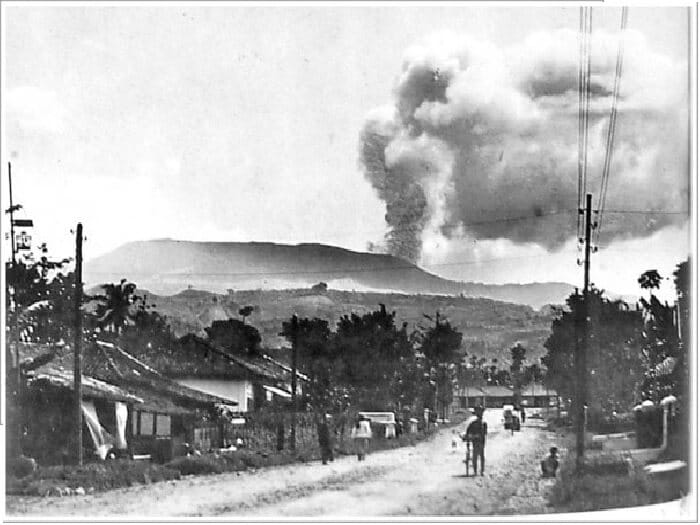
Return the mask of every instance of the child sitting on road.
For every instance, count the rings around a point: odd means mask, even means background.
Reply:
[[[556,477],[556,473],[558,466],[557,451],[559,450],[555,447],[551,447],[549,456],[541,461],[542,477],[545,478],[552,478]]]

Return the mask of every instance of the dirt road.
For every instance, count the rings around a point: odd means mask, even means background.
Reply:
[[[539,462],[556,438],[545,431],[537,420],[525,425],[521,432],[511,433],[502,429],[499,414],[494,411],[486,414],[490,430],[486,452],[486,472],[484,477],[465,477],[464,450],[460,441],[458,448],[452,448],[453,431],[445,428],[433,439],[413,447],[374,453],[361,463],[354,457],[343,457],[325,466],[318,462],[211,476],[189,477],[181,480],[116,490],[94,495],[65,498],[7,497],[6,516],[107,517],[269,517],[319,517],[330,518],[349,517],[465,515],[547,513],[546,492],[551,483],[539,479]]]

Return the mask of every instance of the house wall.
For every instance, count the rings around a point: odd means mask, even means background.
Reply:
[[[181,385],[186,386],[196,390],[238,402],[238,410],[241,412],[246,412],[253,409],[252,405],[253,395],[253,385],[251,381],[244,380],[211,379],[189,378],[176,380]]]

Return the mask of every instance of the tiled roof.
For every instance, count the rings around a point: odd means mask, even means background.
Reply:
[[[230,402],[219,397],[201,392],[179,384],[164,376],[154,369],[112,343],[98,341],[84,345],[82,355],[83,384],[91,380],[96,380],[103,384],[107,384],[140,398],[142,403],[170,409],[162,411],[173,412],[188,411],[177,404],[193,405],[203,405]],[[71,378],[70,387],[72,389],[72,378],[74,362],[73,350],[67,347],[32,344],[21,344],[20,349],[20,363],[31,369],[32,363],[43,361],[43,357],[50,353],[56,354],[53,358],[35,370],[33,375],[47,374],[56,377]]]
[[[261,356],[251,356],[232,353],[200,337],[190,334],[178,340],[181,348],[173,355],[173,361],[179,361],[182,357],[185,361],[168,368],[165,372],[174,377],[185,376],[204,378],[211,377],[246,378],[252,377],[275,382],[288,380],[288,376],[283,367],[269,358]],[[192,365],[183,368],[184,362]]]
[[[277,367],[282,369],[285,373],[291,375],[292,369],[287,365],[279,361],[274,359],[267,355],[263,354],[262,358],[267,361],[271,363]],[[309,381],[309,377],[302,373],[297,370],[297,378],[305,381]]]
[[[494,397],[509,397],[513,396],[513,390],[505,386],[499,385],[487,385],[481,388],[485,396]]]
[[[107,399],[113,401],[139,403],[143,403],[143,398],[134,395],[121,388],[99,380],[89,376],[83,376],[81,381],[83,396],[90,398]],[[62,388],[70,390],[74,390],[74,378],[73,373],[59,370],[52,370],[48,369],[43,371],[32,374],[31,383],[35,386],[39,387],[44,384],[57,388]]]
[[[84,370],[94,376],[116,384],[123,383],[147,388],[158,393],[168,395],[185,402],[208,403],[218,403],[227,401],[221,398],[178,384],[115,345],[98,341],[93,351],[99,354],[89,362],[86,361]]]
[[[533,386],[533,384],[521,387],[521,395],[524,396],[533,396],[533,395],[537,397],[550,395],[551,396],[557,396],[556,391],[552,389],[547,389],[544,385],[536,382]]]

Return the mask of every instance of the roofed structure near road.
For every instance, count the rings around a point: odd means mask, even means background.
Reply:
[[[127,391],[118,387],[88,376],[83,376],[81,383],[82,391],[84,396],[90,398],[104,399],[115,402],[120,402],[143,403],[143,398],[131,394]],[[40,387],[46,385],[56,388],[70,390],[74,390],[74,378],[73,374],[65,371],[53,370],[48,370],[42,372],[34,373],[32,381],[36,387]]]
[[[192,407],[221,404],[232,405],[231,401],[178,384],[112,343],[96,341],[84,346],[82,358],[83,362],[83,384],[87,392],[103,393],[97,397],[134,402],[157,411],[172,413],[185,413]],[[37,386],[43,381],[50,385],[73,389],[73,377],[74,355],[72,349],[65,346],[33,344],[21,344],[20,349],[20,364],[31,376],[32,382],[38,381]]]
[[[236,354],[216,345],[205,339],[189,333],[178,341],[180,348],[172,352],[171,363],[164,366],[163,371],[171,377],[188,377],[234,379],[257,379],[275,382],[289,381],[292,370],[267,356]]]
[[[490,397],[503,397],[505,398],[513,396],[513,391],[512,389],[502,385],[486,385],[480,388],[484,395]]]
[[[556,396],[556,391],[552,389],[549,389],[544,385],[540,383],[534,383],[521,387],[521,396],[533,396],[537,397],[546,396]]]

